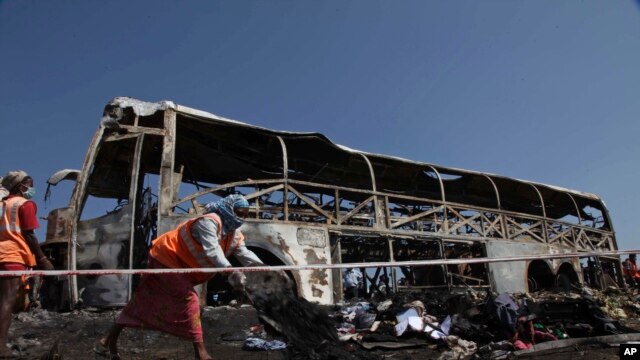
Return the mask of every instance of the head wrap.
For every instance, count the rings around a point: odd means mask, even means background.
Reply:
[[[6,174],[2,179],[1,183],[4,188],[10,192],[28,176],[27,172],[20,170],[11,171]]]
[[[213,212],[220,216],[223,226],[222,233],[226,234],[239,228],[243,224],[243,219],[240,218],[235,214],[234,209],[239,208],[249,208],[249,203],[242,195],[234,194],[214,202],[209,203],[205,205],[205,212],[209,213]]]
[[[9,195],[9,191],[1,185],[2,181],[2,179],[4,178],[0,177],[0,200],[4,199],[5,197]]]

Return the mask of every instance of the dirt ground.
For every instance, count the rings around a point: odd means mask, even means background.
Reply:
[[[57,352],[61,359],[73,360],[98,359],[106,359],[106,357],[95,354],[93,349],[96,341],[107,331],[118,315],[119,310],[100,311],[96,309],[87,309],[64,313],[56,313],[39,310],[14,315],[10,331],[9,340],[14,349],[15,359],[39,359],[51,349],[55,342],[59,342]],[[239,308],[227,307],[207,307],[202,310],[202,317],[206,346],[212,356],[216,359],[280,360],[289,358],[287,351],[247,351],[242,349],[245,338],[251,334],[251,327],[260,324],[255,308],[244,305]],[[153,331],[134,329],[125,329],[120,337],[119,346],[122,359],[193,359],[192,344],[172,336]],[[568,348],[522,358],[551,360],[562,359],[618,359],[618,348],[593,345]],[[379,355],[380,358],[409,360],[418,359],[437,359],[442,352],[425,339],[424,346],[415,348],[398,350],[371,350],[370,353]],[[357,343],[345,343],[347,349],[359,349]]]
[[[10,330],[9,339],[14,351],[14,359],[39,359],[49,353],[52,347],[58,341],[57,352],[60,358],[69,360],[82,359],[104,359],[108,358],[94,352],[94,343],[111,327],[120,310],[101,311],[88,309],[66,313],[56,313],[38,310],[27,313],[22,313],[14,316]],[[242,349],[245,338],[252,334],[250,330],[252,326],[260,325],[256,311],[253,307],[245,305],[239,308],[225,306],[203,308],[202,318],[206,347],[215,359],[274,359],[288,359],[288,351],[247,351]],[[154,331],[135,329],[125,329],[120,337],[119,348],[122,359],[193,359],[193,351],[191,343],[184,341],[173,336]]]
[[[377,341],[386,341],[393,345],[412,343],[414,347],[389,350],[376,349],[366,350],[355,342],[338,342],[333,316],[339,307],[325,307],[312,304],[294,295],[286,275],[251,273],[250,281],[246,289],[252,305],[204,307],[201,312],[206,348],[215,359],[284,360],[341,360],[345,359],[362,360],[395,359],[403,360],[426,359],[450,360],[456,356],[445,356],[449,348],[444,345],[438,345],[422,333],[399,340],[394,336]],[[98,354],[93,350],[98,340],[109,330],[119,313],[119,309],[108,310],[91,308],[62,313],[36,309],[14,315],[9,335],[9,341],[16,359],[78,360],[91,359],[107,359],[106,355]],[[122,359],[193,359],[194,355],[191,343],[160,332],[137,329],[125,329],[120,336],[118,347]],[[521,355],[520,358],[553,360],[568,359],[618,359],[618,346],[600,345],[576,345],[566,348]],[[626,321],[619,324],[628,327],[627,331],[639,332],[637,293],[629,295],[619,291],[614,291],[609,294],[597,293],[609,312],[616,313],[622,306],[631,307]],[[251,337],[282,340],[289,343],[286,350],[252,351],[243,349],[246,338]],[[539,293],[538,298],[562,299],[561,304],[572,299],[553,293]],[[417,299],[419,294],[404,294],[393,301],[400,304]],[[433,294],[429,294],[425,303],[438,298]],[[267,322],[280,329],[280,333],[261,321]],[[385,337],[381,328],[375,335]],[[432,306],[434,312],[438,310],[438,306]],[[512,352],[508,358],[516,358]]]

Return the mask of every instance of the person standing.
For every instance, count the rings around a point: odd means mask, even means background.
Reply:
[[[636,254],[630,254],[623,264],[623,271],[626,279],[629,285],[633,287],[640,288],[640,274],[637,267],[636,260]]]
[[[234,256],[244,266],[264,265],[262,261],[251,251],[246,248],[242,232],[238,230],[249,211],[249,205],[246,199],[240,195],[232,195],[205,206],[206,214],[186,221],[173,230],[161,235],[153,241],[149,254],[149,268],[159,269],[231,267],[227,257]],[[192,341],[196,359],[212,359],[205,348],[200,317],[199,300],[194,286],[207,282],[215,274],[193,272],[195,273],[153,274],[144,274],[132,297],[107,335],[99,340],[95,352],[107,352],[113,360],[118,358],[117,341],[121,330],[126,327],[144,328],[161,331]],[[247,279],[242,272],[234,272],[227,278],[235,290],[242,290]]]
[[[390,294],[389,279],[387,275],[383,273],[380,277],[378,284],[378,289],[380,293],[384,296],[386,296]]]
[[[350,300],[348,299],[357,298],[360,296],[359,291],[363,281],[363,277],[361,272],[356,268],[348,268],[345,272],[343,279],[344,286],[345,290],[345,299]]]
[[[45,270],[54,270],[53,266],[41,249],[37,238],[33,231],[39,227],[37,219],[37,205],[31,200],[35,194],[34,180],[23,170],[11,171],[4,176],[1,183],[4,188],[8,190],[8,194],[1,199],[0,210],[0,271],[22,271],[30,269],[36,266]],[[0,356],[10,356],[11,352],[6,346],[12,311],[15,305],[17,293],[21,284],[21,276],[0,276]]]

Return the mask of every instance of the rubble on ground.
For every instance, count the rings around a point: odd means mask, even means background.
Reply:
[[[335,327],[325,308],[311,303],[304,299],[296,296],[285,276],[272,273],[257,272],[247,274],[248,280],[247,292],[261,319],[284,337],[289,345],[286,350],[289,359],[301,359],[321,360],[336,359],[373,360],[382,359],[379,356],[355,349],[348,350],[339,341]]]
[[[399,348],[399,344],[410,346],[436,345],[441,351],[440,359],[490,359],[503,358],[516,351],[531,350],[538,344],[573,338],[585,338],[633,333],[639,338],[637,323],[633,329],[622,322],[626,319],[638,319],[640,310],[638,294],[632,291],[613,289],[601,291],[586,288],[580,293],[540,292],[529,294],[480,294],[474,291],[456,294],[428,292],[424,293],[404,293],[377,303],[361,301],[344,304],[333,314],[341,340],[356,342],[367,348],[371,347],[370,343],[383,339],[385,348],[392,349]]]
[[[639,293],[627,290],[611,289],[600,291],[585,288],[580,293],[540,292],[529,294],[496,294],[468,291],[458,293],[442,292],[405,292],[374,300],[357,299],[333,306],[319,306],[297,298],[292,291],[283,291],[278,277],[264,280],[258,288],[248,288],[252,305],[205,307],[202,312],[206,346],[219,358],[268,359],[417,359],[421,358],[448,359],[505,359],[539,353],[550,354],[587,348],[587,343],[597,343],[595,350],[611,356],[602,358],[617,359],[617,348],[601,348],[609,344],[640,340]],[[14,315],[8,343],[17,359],[80,359],[93,358],[92,344],[112,325],[120,310],[85,309],[59,313],[38,309]],[[158,332],[126,329],[120,339],[120,349],[123,359],[180,359],[192,349],[188,342]]]
[[[503,294],[481,293],[471,289],[455,294],[448,292],[403,292],[377,302],[360,299],[341,304],[327,314],[322,307],[307,302],[294,296],[293,292],[277,290],[284,285],[275,281],[271,277],[266,280],[254,279],[254,287],[248,290],[259,312],[291,345],[290,358],[326,359],[335,358],[364,359],[368,357],[357,351],[339,355],[332,353],[347,348],[337,342],[356,344],[362,349],[394,349],[431,346],[440,351],[439,359],[490,359],[501,358],[517,351],[533,351],[538,344],[568,339],[637,333],[637,329],[630,328],[619,321],[639,315],[637,294],[626,290],[610,289],[603,292],[585,288],[579,293],[563,292],[539,292],[531,294]],[[291,354],[302,354],[299,358]]]

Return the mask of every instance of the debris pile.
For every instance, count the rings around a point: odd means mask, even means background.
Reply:
[[[466,358],[475,352],[476,358],[499,358],[513,351],[533,349],[536,344],[565,339],[636,333],[637,329],[629,328],[618,320],[637,317],[640,312],[639,299],[636,293],[613,289],[601,292],[585,288],[580,294],[572,293],[542,292],[531,294],[502,294],[498,296],[488,293],[478,297],[476,293],[453,295],[422,294],[423,302],[431,302],[433,307],[416,306],[416,301],[403,305],[408,309],[396,316],[395,334],[400,342],[408,321],[409,329],[424,333],[423,337],[429,342],[450,348],[448,352],[442,354],[443,358]],[[380,312],[382,304],[384,309],[394,309],[387,302],[378,305],[378,319],[388,319],[393,313],[398,314],[397,308],[391,315]],[[410,315],[407,322],[404,315]]]
[[[393,349],[427,346],[439,350],[439,359],[465,359],[469,358],[488,359],[502,358],[515,351],[534,351],[537,344],[559,340],[636,333],[637,329],[631,329],[618,321],[629,316],[638,317],[638,296],[618,289],[600,292],[585,288],[581,294],[570,293],[542,292],[532,294],[481,294],[474,292],[456,294],[446,293],[407,293],[376,303],[362,301],[349,303],[339,307],[331,315],[341,341],[355,342],[365,349]]]
[[[563,359],[560,350],[575,352],[576,345],[584,349],[587,343],[612,344],[640,340],[639,296],[637,292],[614,289],[602,291],[583,289],[581,293],[538,292],[531,294],[497,294],[473,292],[403,292],[373,301],[359,299],[333,306],[320,306],[298,298],[285,277],[266,273],[249,273],[247,291],[253,305],[205,307],[202,312],[202,322],[205,329],[207,348],[213,349],[218,358],[277,359],[340,359],[363,360],[388,358],[407,359],[500,359],[544,352],[549,360]],[[9,340],[16,359],[85,359],[93,356],[93,344],[115,320],[120,310],[84,308],[67,313],[59,313],[38,309],[14,315]],[[128,330],[123,332],[120,351],[125,359],[141,359],[154,358],[179,359],[192,350],[190,344],[170,335],[152,331]],[[617,347],[593,347],[602,354],[617,356]]]
[[[617,321],[627,317],[627,311],[638,315],[638,295],[620,290],[596,291],[586,288],[580,293],[539,292],[532,294],[503,294],[481,293],[471,290],[463,293],[437,292],[400,293],[376,303],[356,300],[337,306],[330,311],[296,297],[279,276],[266,275],[249,282],[255,284],[247,290],[262,319],[282,335],[290,346],[289,359],[329,359],[336,358],[357,359],[380,358],[370,351],[368,356],[362,350],[428,347],[437,351],[440,359],[490,359],[503,358],[516,351],[534,351],[537,344],[565,339],[615,335],[636,332]]]
[[[258,272],[247,274],[248,281],[247,292],[258,313],[260,318],[287,339],[288,359],[311,359],[315,360],[326,359],[347,359],[360,360],[377,359],[381,357],[362,351],[349,351],[339,341],[335,327],[325,308],[316,305],[296,296],[286,275]]]

